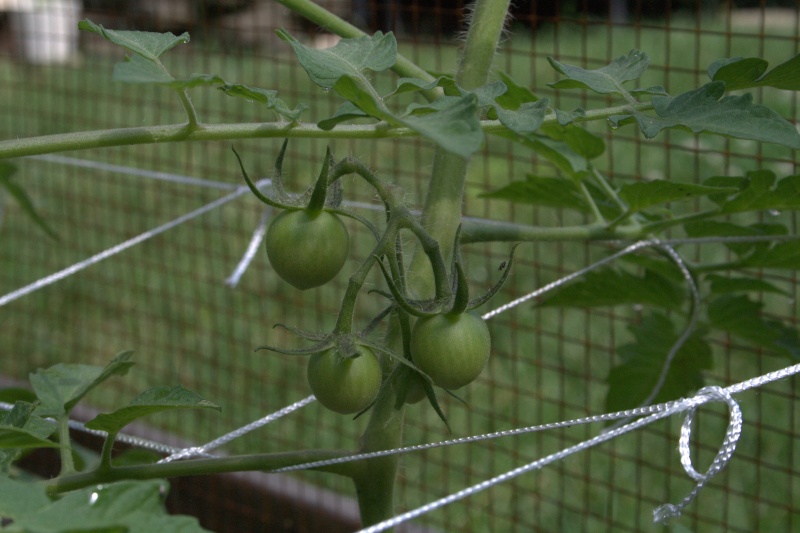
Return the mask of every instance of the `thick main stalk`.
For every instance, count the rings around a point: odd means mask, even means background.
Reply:
[[[438,148],[423,212],[423,224],[431,236],[438,241],[445,264],[449,264],[456,231],[461,220],[461,209],[467,161]],[[477,0],[455,81],[468,90],[478,87],[486,82],[493,55],[501,34],[510,0]],[[365,524],[375,523],[391,517],[394,513],[392,502],[395,480],[399,461],[394,456],[375,460],[366,464],[368,474],[355,480],[362,518]],[[399,445],[402,437],[402,424],[403,410],[394,410],[395,394],[388,394],[381,398],[378,405],[373,408],[369,424],[362,438],[362,451],[376,451]],[[431,293],[435,287],[427,254],[416,253],[411,265],[408,280],[413,290],[419,293]]]

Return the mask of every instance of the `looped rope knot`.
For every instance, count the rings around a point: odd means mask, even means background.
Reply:
[[[679,451],[681,463],[686,473],[697,482],[696,486],[678,505],[666,504],[654,510],[654,522],[659,523],[668,523],[670,519],[679,517],[682,511],[697,495],[704,485],[708,481],[726,467],[736,448],[737,443],[742,431],[743,420],[740,407],[728,390],[717,386],[709,386],[699,390],[696,396],[686,401],[689,405],[682,424],[679,442]],[[696,471],[692,463],[690,445],[691,435],[695,413],[698,407],[712,401],[727,403],[729,410],[729,424],[724,438],[718,453],[704,474]]]

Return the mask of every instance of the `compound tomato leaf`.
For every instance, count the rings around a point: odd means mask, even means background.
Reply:
[[[760,58],[727,58],[712,63],[707,70],[709,77],[714,81],[724,81],[727,91],[763,86],[767,86],[787,90],[800,90],[800,53],[777,66],[765,74],[768,67],[768,62]]]
[[[694,238],[717,237],[756,237],[765,238],[771,236],[780,236],[789,234],[785,225],[758,223],[747,226],[743,226],[732,223],[712,220],[688,223],[683,226],[688,236]],[[741,258],[751,254],[768,249],[770,243],[766,241],[762,242],[748,242],[744,240],[740,242],[727,242],[723,245]]]
[[[484,137],[477,114],[477,97],[469,94],[454,101],[448,106],[433,113],[400,117],[394,117],[398,122],[433,141],[445,150],[459,156],[467,158],[480,149],[483,143]]]
[[[293,109],[288,106],[282,99],[277,97],[278,91],[249,86],[241,84],[225,84],[218,88],[230,96],[244,99],[248,101],[260,103],[277,113],[281,117],[291,122],[297,122],[302,114],[309,107],[304,104],[300,104]]]
[[[613,126],[620,126],[633,122],[637,122],[644,136],[651,139],[666,128],[677,128],[691,131],[695,133],[707,132],[730,137],[773,143],[796,149],[800,147],[800,134],[794,126],[770,108],[752,103],[752,95],[730,96],[722,97],[725,91],[725,82],[715,81],[696,89],[677,96],[661,96],[652,98],[656,115],[641,113],[618,115],[609,118]]]
[[[51,503],[46,493],[45,486],[40,483],[26,482],[13,479],[7,476],[0,476],[0,492],[3,496],[0,500],[0,516],[13,520],[17,520],[25,516],[34,514]]]
[[[679,284],[673,282],[654,272],[646,271],[642,276],[612,267],[606,267],[589,272],[579,280],[565,286],[541,302],[540,306],[584,308],[623,305],[645,305],[677,310],[681,307],[686,298],[686,290]]]
[[[340,123],[356,119],[371,118],[371,116],[360,109],[354,104],[352,102],[346,101],[341,104],[333,116],[329,118],[321,120],[317,125],[320,129],[326,130],[330,130],[337,126]]]
[[[500,72],[497,74],[507,89],[503,94],[494,99],[499,105],[506,109],[518,109],[522,104],[535,102],[541,99],[527,88],[518,84],[506,73]]]
[[[7,505],[13,514],[15,530],[43,533],[82,532],[123,533],[147,533],[155,531],[166,531],[178,533],[193,533],[206,532],[194,517],[169,515],[163,504],[163,495],[168,485],[163,481],[125,481],[82,489],[68,493],[58,500],[50,501],[45,494],[45,486],[40,483],[27,483],[5,480],[0,488],[5,495],[6,489],[15,491],[9,505],[0,503],[0,507]]]
[[[716,61],[709,66],[707,70],[707,74],[712,81],[724,81],[727,90],[734,90],[752,87],[755,81],[766,71],[768,64],[766,60],[759,58],[745,58],[737,57],[735,58],[727,58]]]
[[[116,375],[124,375],[134,364],[130,359],[132,352],[128,351],[119,354],[105,367],[81,364],[68,364],[60,363],[46,369],[38,370],[28,376],[40,403],[36,410],[36,415],[44,417],[50,416],[57,417],[68,413],[81,398],[94,388],[109,378]]]
[[[705,277],[705,281],[710,284],[710,289],[712,294],[721,294],[747,292],[768,293],[781,294],[788,297],[789,293],[762,279],[751,277],[728,277],[716,274],[710,274]]]
[[[571,149],[576,154],[588,160],[598,157],[605,152],[605,143],[601,137],[593,134],[581,127],[571,124],[562,124],[547,124],[540,129],[540,132],[554,140],[565,142]]]
[[[729,213],[764,210],[787,210],[800,209],[800,175],[794,175],[783,178],[775,184],[776,177],[774,173],[768,170],[748,172],[740,192],[722,204],[722,213]]]
[[[673,347],[679,336],[672,321],[666,316],[660,313],[653,313],[644,317],[642,322],[628,328],[634,338],[634,342],[618,347],[618,353],[622,361],[610,370],[608,378],[608,391],[606,399],[606,411],[611,412],[632,408],[641,405],[654,390],[662,373],[667,355]],[[686,396],[702,387],[704,383],[703,371],[712,368],[712,351],[704,337],[706,332],[698,328],[676,353],[667,371],[664,382],[652,403],[658,403]]]
[[[109,41],[154,62],[164,53],[178,44],[188,43],[190,39],[189,34],[185,32],[178,37],[170,32],[163,33],[139,31],[115,30],[107,29],[86,19],[79,22],[78,29],[99,34]]]
[[[384,34],[380,31],[371,36],[341,39],[334,47],[320,50],[305,46],[285,30],[281,29],[277,33],[278,37],[289,44],[293,49],[300,63],[312,81],[324,88],[332,88],[341,77],[346,75],[362,79],[365,83],[369,83],[364,75],[366,71],[379,72],[385,71],[393,66],[397,57],[397,41],[391,32]]]
[[[112,80],[130,84],[157,84],[166,85],[174,82],[175,78],[165,70],[157,63],[139,55],[126,56],[125,60],[115,64],[112,75]]]
[[[163,386],[150,389],[142,393],[131,401],[129,405],[111,413],[101,414],[86,423],[86,428],[114,433],[118,432],[127,425],[138,418],[158,412],[179,409],[209,409],[221,411],[219,406],[204,399],[194,392],[180,386],[172,387]]]
[[[395,90],[386,96],[386,98],[409,92],[421,92],[428,91],[441,87],[446,95],[455,96],[461,95],[461,91],[457,86],[454,79],[448,76],[440,76],[432,81],[426,81],[416,78],[408,78],[406,77],[398,79]]]
[[[574,179],[579,180],[584,176],[589,169],[586,158],[575,152],[567,142],[555,140],[547,135],[543,135],[539,132],[523,136],[510,131],[497,132],[496,135],[512,140],[535,151],[538,155],[543,157],[555,165],[558,169]]]
[[[725,294],[716,298],[709,303],[707,312],[710,323],[715,327],[725,331],[731,335],[750,342],[769,350],[796,359],[800,359],[800,337],[797,330],[786,325],[779,321],[765,318],[762,313],[763,304],[752,300],[746,295]]]
[[[628,206],[630,212],[637,212],[659,204],[693,199],[698,197],[723,194],[731,194],[739,190],[735,188],[725,187],[713,187],[688,183],[678,183],[666,180],[656,180],[647,182],[643,181],[625,184],[620,189],[619,196]]]
[[[538,130],[544,121],[545,115],[549,106],[549,99],[542,99],[535,102],[526,102],[520,105],[517,109],[509,110],[497,105],[493,108],[500,122],[510,130],[521,135],[525,135],[530,134]]]
[[[58,444],[40,436],[29,430],[22,428],[7,426],[0,424],[0,449],[13,450],[48,448],[59,448]],[[54,424],[51,429],[55,430]]]
[[[382,101],[374,96],[374,91],[368,90],[360,78],[347,75],[343,75],[334,83],[333,87],[336,92],[344,98],[351,102],[368,115],[387,122],[396,126],[402,123],[388,109]]]
[[[623,83],[639,78],[646,70],[649,64],[649,57],[639,50],[632,50],[625,56],[621,56],[613,60],[610,64],[595,70],[589,70],[574,66],[562,64],[549,56],[548,60],[554,69],[568,78],[549,84],[552,88],[576,88],[589,89],[601,94],[626,94],[628,91],[622,87]],[[637,92],[648,92],[648,89],[641,89]],[[662,90],[658,94],[664,94]]]
[[[777,242],[768,247],[759,247],[742,262],[742,266],[757,268],[769,268],[788,269],[795,270],[800,269],[800,240],[793,240],[789,241]]]
[[[499,189],[481,195],[481,197],[493,199],[502,199],[518,203],[545,206],[549,207],[574,209],[583,212],[590,212],[590,206],[578,186],[574,181],[563,178],[547,177],[528,175],[525,181],[514,181]]]
[[[174,89],[185,89],[208,85],[221,85],[226,83],[219,75],[198,73],[194,73],[187,78],[177,79],[167,84]]]

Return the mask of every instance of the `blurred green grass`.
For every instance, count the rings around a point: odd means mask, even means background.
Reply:
[[[235,290],[223,284],[243,253],[263,209],[247,195],[226,206],[1,308],[2,373],[20,378],[36,368],[64,361],[102,364],[118,351],[134,348],[138,365],[118,386],[95,392],[89,400],[100,409],[126,403],[144,387],[180,383],[223,406],[223,416],[195,413],[153,417],[153,425],[203,442],[308,395],[303,360],[255,350],[258,345],[298,345],[296,340],[272,325],[279,322],[322,331],[333,325],[347,273],[330,286],[301,294],[277,280],[261,252]],[[492,321],[494,356],[484,377],[462,392],[469,408],[445,396],[442,402],[457,436],[597,414],[603,410],[607,372],[615,364],[614,347],[627,341],[626,325],[640,316],[640,309],[556,310],[524,305]],[[681,470],[675,450],[680,420],[672,420],[510,482],[435,513],[428,521],[449,531],[649,530],[652,507],[681,500],[693,487]],[[62,240],[51,242],[7,200],[0,230],[0,294],[4,294],[213,201],[224,193],[26,158],[17,176]],[[563,109],[611,103],[579,92],[555,95],[545,84],[556,79],[544,56],[595,68],[637,46],[653,58],[653,68],[641,85],[663,84],[674,93],[705,82],[700,70],[717,57],[751,54],[754,38],[722,31],[720,21],[672,20],[672,33],[658,28],[543,26],[534,36],[518,28],[495,64]],[[122,54],[101,50],[78,66],[36,69],[2,57],[0,66],[0,138],[180,121],[180,105],[168,90],[110,83],[111,66]],[[779,531],[798,511],[792,508],[800,483],[791,461],[800,450],[791,430],[800,424],[792,383],[781,383],[764,393],[743,396],[746,428],[733,463],[686,512],[691,529],[704,532],[724,522],[733,531]],[[608,141],[609,150],[598,163],[617,183],[636,177],[693,180],[765,166],[783,174],[794,171],[789,151],[778,148],[677,132],[646,142],[631,129],[610,133],[605,123],[587,126]],[[414,507],[587,438],[600,428],[575,428],[427,452],[404,459],[400,507]],[[181,51],[167,61],[178,73],[217,72],[228,81],[276,89],[291,104],[310,102],[309,121],[333,112],[335,101],[314,88],[283,53],[271,58],[226,54],[209,47],[204,53]],[[548,225],[570,220],[567,214],[479,199],[478,194],[530,173],[552,174],[555,169],[518,147],[492,137],[468,174],[467,215]],[[236,184],[242,183],[228,143],[138,146],[64,154],[73,157]],[[300,447],[354,447],[364,420],[351,422],[314,406],[232,444],[231,451],[275,451]],[[582,243],[539,243],[522,246],[512,279],[495,301],[506,302],[602,257],[606,249]],[[335,155],[353,154],[405,188],[411,204],[420,204],[433,151],[418,140],[334,143]],[[720,338],[715,345],[715,368],[708,381],[725,384],[783,366],[787,362]],[[191,93],[203,122],[271,120],[266,109],[201,88]],[[285,172],[298,191],[313,179],[324,152],[324,141],[291,141]],[[489,287],[510,248],[505,244],[468,246],[467,259],[474,288]],[[431,409],[418,405],[408,409],[407,443],[425,442],[450,437]],[[701,466],[710,463],[728,419],[720,409],[702,415],[696,446]],[[252,176],[268,176],[280,144],[276,141],[236,141]],[[456,54],[451,42],[441,48],[418,46],[413,55],[426,68],[441,70]],[[792,55],[780,33],[769,33],[759,50],[774,65]],[[353,225],[352,269],[370,252],[371,237]],[[797,112],[796,99],[763,90],[757,96],[770,101],[785,117]],[[353,178],[345,181],[347,199],[373,203],[372,194]],[[363,325],[382,305],[381,297],[364,295],[358,317]],[[776,315],[796,321],[797,303],[786,298],[774,305]],[[340,480],[309,473],[303,477],[348,492],[349,486]],[[722,246],[685,251],[691,257],[720,257]],[[796,278],[774,276],[774,281],[796,296]],[[378,222],[380,213],[362,210]]]

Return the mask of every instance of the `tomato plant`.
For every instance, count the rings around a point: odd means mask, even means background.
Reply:
[[[307,376],[310,387],[320,403],[332,411],[343,414],[357,413],[367,408],[375,399],[381,384],[381,367],[374,353],[366,347],[357,347],[357,353],[351,356],[345,356],[334,348],[312,355],[308,363]]]
[[[631,330],[636,342],[621,347],[621,363],[610,371],[608,405],[623,410],[664,396],[676,398],[700,387],[711,356],[706,331],[715,330],[787,356],[800,354],[797,332],[790,326],[761,316],[761,304],[746,294],[755,290],[781,292],[755,277],[726,279],[719,271],[768,268],[797,269],[798,241],[790,239],[791,226],[731,220],[743,214],[800,209],[800,175],[778,176],[769,170],[750,171],[743,176],[715,176],[702,183],[684,183],[670,179],[616,183],[603,172],[604,139],[580,126],[588,120],[608,120],[615,129],[633,124],[648,139],[672,128],[800,149],[800,135],[794,125],[748,96],[725,93],[756,88],[799,90],[798,55],[768,72],[764,60],[735,58],[719,60],[708,67],[709,83],[672,95],[664,87],[630,88],[645,72],[650,58],[636,49],[595,70],[547,60],[560,77],[551,87],[592,91],[614,105],[597,109],[564,110],[502,73],[490,79],[490,68],[505,22],[509,0],[477,0],[455,75],[434,76],[398,53],[393,34],[365,35],[307,0],[280,0],[319,25],[335,29],[344,40],[327,50],[306,46],[283,29],[278,32],[316,86],[343,99],[335,114],[301,122],[304,106],[291,107],[272,90],[225,82],[219,75],[172,76],[159,58],[169,49],[188,42],[188,34],[114,31],[84,20],[79,26],[127,49],[132,55],[115,67],[113,76],[122,82],[160,85],[175,91],[186,114],[186,123],[0,141],[0,158],[149,142],[204,142],[251,138],[391,139],[417,136],[436,146],[434,159],[419,166],[432,169],[422,212],[407,204],[405,192],[353,157],[335,158],[329,148],[311,193],[297,198],[282,191],[280,169],[287,141],[277,157],[269,196],[239,166],[250,189],[266,205],[284,210],[269,224],[265,246],[273,270],[298,290],[325,285],[340,272],[349,255],[350,237],[341,217],[350,217],[363,225],[370,249],[349,276],[332,329],[322,332],[286,327],[313,345],[294,350],[270,347],[273,351],[308,356],[307,380],[319,402],[333,412],[352,414],[369,409],[369,420],[357,450],[376,453],[401,446],[405,403],[425,399],[446,424],[448,419],[436,396],[471,383],[485,370],[493,346],[485,320],[470,312],[496,295],[511,266],[503,262],[503,279],[483,296],[470,301],[460,248],[477,243],[529,243],[550,240],[654,243],[669,231],[699,239],[724,236],[764,238],[759,245],[731,245],[726,262],[690,268],[673,247],[660,246],[661,256],[638,262],[642,275],[623,270],[595,270],[549,299],[549,306],[635,305],[654,308]],[[100,468],[76,474],[69,445],[68,411],[90,389],[113,374],[123,374],[128,367],[127,356],[114,361],[110,369],[62,368],[32,379],[45,406],[44,413],[31,402],[20,406],[3,428],[27,447],[58,446],[63,456],[62,475],[46,483],[53,494],[131,477],[158,476],[162,467],[117,469],[110,460],[115,435],[128,420],[162,409],[217,407],[183,390],[152,390],[128,407],[89,423],[109,434]],[[529,175],[483,192],[486,197],[568,212],[574,225],[540,226],[527,221],[498,221],[461,217],[469,162],[479,157],[488,135],[532,152],[552,167],[552,176]],[[343,463],[325,469],[352,478],[366,525],[392,516],[393,490],[399,459],[382,457],[363,464]],[[202,124],[187,92],[203,86],[217,86],[226,95],[261,103],[279,116],[272,123]],[[342,178],[353,175],[378,200],[386,215],[374,223],[342,208]],[[341,457],[341,451],[305,452],[261,455],[246,464],[264,470],[303,465],[312,458]],[[170,470],[172,475],[241,469],[237,462],[204,458]],[[357,305],[364,298],[378,298],[384,307],[364,326],[355,319]],[[401,76],[395,88],[382,93],[373,78],[391,69]],[[674,328],[685,307],[691,308],[690,328],[680,335]],[[385,285],[363,290],[377,266],[385,276]],[[6,187],[34,217],[31,203],[5,178]],[[671,211],[673,205],[688,200],[704,207],[693,212]],[[409,106],[388,105],[401,92],[418,100]],[[396,329],[386,332],[386,317],[397,319]],[[53,395],[48,385],[67,377]],[[38,415],[58,418],[58,429]],[[57,430],[58,445],[46,439]],[[696,356],[685,357],[684,342]]]
[[[333,279],[345,264],[349,251],[349,235],[346,227],[336,214],[324,211],[314,213],[307,210],[288,210],[281,213],[270,223],[266,236],[266,251],[271,265],[281,278],[297,288],[303,290],[321,286]]]
[[[411,338],[411,354],[413,362],[432,379],[434,384],[445,389],[458,389],[472,382],[481,374],[489,359],[491,344],[489,329],[481,318],[471,313],[443,314],[418,319],[414,326]]]

